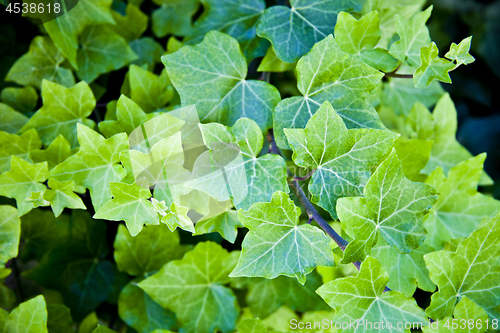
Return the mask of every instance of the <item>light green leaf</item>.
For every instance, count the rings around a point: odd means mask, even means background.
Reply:
[[[0,102],[0,130],[5,132],[14,134],[18,132],[28,121],[28,117],[10,107],[9,105]]]
[[[70,87],[74,85],[75,81],[71,70],[62,65],[65,60],[64,56],[57,48],[52,41],[50,37],[44,36],[37,36],[32,41],[28,52],[16,61],[7,74],[5,80],[15,82],[21,85],[32,85],[40,89],[43,80],[51,81],[62,85],[66,87]]]
[[[177,232],[171,232],[166,225],[148,226],[141,231],[137,236],[133,237],[124,225],[119,225],[117,234],[114,243],[114,257],[119,270],[133,276],[137,276],[146,275],[146,273],[160,270],[163,265],[172,260],[180,259],[186,251],[187,247],[180,244],[179,236]]]
[[[78,42],[77,38],[86,26],[90,24],[107,24],[105,23],[115,24],[110,8],[112,3],[112,0],[80,0],[71,11],[44,24],[43,26],[56,46],[68,60],[75,69],[78,69],[77,60],[77,56]]]
[[[87,118],[92,112],[95,107],[95,100],[90,88],[85,82],[81,82],[71,88],[67,88],[52,82],[44,80],[42,84],[42,92],[43,106],[33,115],[25,126],[21,129],[21,133],[33,128],[37,130],[44,144],[48,145],[61,133],[70,143],[73,148],[78,145],[77,138],[77,124],[79,123],[89,127],[94,127],[94,122]]]
[[[154,71],[156,63],[160,63],[161,57],[164,53],[163,47],[151,37],[146,37],[129,42],[129,45],[133,52],[138,55],[138,59],[132,62],[138,66],[142,66],[146,63],[148,71]]]
[[[462,162],[450,170],[446,179],[442,168],[439,167],[427,177],[426,183],[436,188],[440,194],[438,201],[432,208],[426,217],[425,226],[429,234],[426,242],[437,249],[442,249],[450,240],[469,236],[478,226],[481,220],[485,217],[492,217],[500,211],[500,201],[496,200],[492,197],[477,192],[478,181],[481,175],[486,154],[483,153],[475,157]]]
[[[148,24],[148,16],[141,11],[138,7],[132,3],[128,3],[125,9],[125,15],[122,15],[118,12],[113,10],[111,13],[116,24],[111,27],[115,32],[123,37],[127,41],[132,41],[141,37],[141,36],[147,28]]]
[[[263,132],[272,127],[272,112],[280,98],[279,93],[275,87],[266,82],[251,80],[245,80],[247,73],[247,63],[235,39],[223,33],[213,31],[208,33],[202,42],[194,46],[187,46],[172,54],[162,56],[162,60],[166,67],[173,84],[179,93],[183,106],[195,104],[199,114],[201,122],[211,122],[216,121],[229,126],[233,125],[239,118],[246,117],[255,120]]]
[[[30,161],[29,153],[34,150],[41,149],[42,143],[36,130],[32,129],[20,135],[11,134],[0,130],[0,172],[8,171],[10,168],[10,164],[11,156],[15,156]]]
[[[177,36],[186,36],[191,32],[192,28],[191,24],[192,18],[198,8],[199,0],[154,0],[154,3],[161,6],[152,13],[152,29],[155,36],[162,38],[169,34],[173,34]]]
[[[100,131],[105,137],[109,138],[116,134],[123,132],[130,134],[138,127],[147,121],[159,115],[157,114],[145,114],[136,103],[124,95],[121,95],[118,101],[116,109],[116,120],[107,120],[101,121],[98,125]]]
[[[410,66],[417,67],[421,64],[420,55],[420,48],[429,45],[431,42],[428,29],[425,25],[431,14],[433,6],[429,6],[425,11],[419,12],[412,17],[409,21],[405,19],[400,15],[396,15],[396,29],[400,39],[390,46],[389,51],[395,58],[399,59],[402,63]]]
[[[213,232],[217,232],[224,238],[231,243],[235,242],[237,235],[237,228],[243,227],[238,218],[236,210],[231,210],[233,204],[229,201],[219,202],[210,197],[209,208],[210,210],[208,214],[202,217],[195,225],[196,231],[194,235],[206,234]]]
[[[412,181],[419,182],[424,182],[427,177],[419,172],[428,164],[433,144],[433,141],[429,140],[404,140],[399,137],[394,143],[394,148],[395,148],[399,159],[402,165],[402,169],[405,176]]]
[[[16,110],[24,114],[28,113],[33,112],[36,107],[38,99],[38,95],[35,89],[31,86],[27,86],[21,88],[13,87],[9,87],[2,89],[1,93],[0,98],[2,102],[9,105]]]
[[[469,53],[471,45],[472,36],[463,39],[458,45],[456,43],[452,43],[449,51],[445,54],[445,58],[455,62],[457,66],[462,64],[467,65],[475,61],[475,58]]]
[[[105,202],[111,199],[110,182],[116,182],[121,180],[126,174],[124,168],[118,164],[120,153],[128,149],[127,137],[125,133],[118,134],[109,139],[106,139],[91,129],[81,124],[77,124],[78,138],[80,145],[80,149],[78,153],[70,157],[50,171],[47,177],[62,181],[74,180],[75,185],[87,187],[90,191],[92,201],[95,211],[99,210]]]
[[[142,68],[135,65],[131,65],[128,75],[129,75],[129,79],[131,92],[130,98],[135,102],[147,113],[152,112],[166,105],[171,100],[174,91],[169,79],[166,71],[163,71],[160,76],[158,76]]]
[[[156,274],[142,281],[138,285],[157,303],[175,312],[181,327],[188,332],[195,332],[204,333],[216,331],[229,332],[235,328],[236,320],[239,314],[239,309],[236,298],[230,289],[224,286],[230,281],[228,274],[234,266],[238,252],[229,253],[216,243],[210,242],[198,243],[196,247],[185,255],[183,259],[169,262]]]
[[[360,196],[373,168],[377,166],[388,152],[397,136],[394,132],[370,129],[347,129],[341,117],[336,113],[328,102],[324,102],[308,122],[305,129],[283,129],[294,152],[292,158],[297,165],[306,168],[316,169],[309,184],[309,190],[312,195],[311,201],[328,211],[333,218],[337,218],[336,206],[339,198],[349,196]]]
[[[279,103],[274,112],[274,132],[277,145],[281,148],[289,148],[286,139],[283,128],[304,128],[307,122],[324,101],[329,101],[338,114],[342,117],[348,128],[375,128],[380,129],[384,128],[374,108],[365,101],[364,97],[376,87],[383,74],[367,65],[360,60],[342,51],[331,35],[315,45],[307,55],[300,59],[297,65],[298,89],[305,96],[287,98]]]
[[[95,80],[99,75],[122,68],[138,58],[138,57],[132,50],[124,39],[109,27],[104,25],[94,25],[85,28],[79,36],[79,42],[82,48],[78,50],[77,59],[78,68],[77,75],[80,79],[87,81],[89,83]]]
[[[8,315],[5,324],[4,333],[48,333],[47,324],[47,310],[45,301],[42,295],[40,295],[30,300],[22,303]]]
[[[462,298],[466,297],[487,312],[491,319],[500,319],[500,314],[496,308],[500,303],[500,269],[500,246],[498,242],[500,235],[500,214],[493,218],[483,220],[482,226],[460,243],[455,251],[442,250],[430,253],[424,256],[432,281],[438,285],[439,291],[433,294],[431,298],[431,303],[426,312],[429,317],[435,319],[441,319],[452,316],[455,307]]]
[[[174,201],[170,206],[169,210],[166,213],[161,219],[161,222],[167,225],[169,229],[173,232],[178,227],[182,229],[190,232],[195,234],[195,229],[192,221],[187,215],[189,208],[179,205],[178,206]]]
[[[64,208],[77,209],[86,209],[86,207],[79,196],[74,193],[74,181],[66,181],[60,182],[54,179],[49,179],[48,184],[49,189],[46,190],[43,196],[43,199],[48,201],[54,213],[55,217],[58,217],[62,212]]]
[[[116,333],[116,331],[112,330],[106,326],[101,326],[103,325],[98,324],[97,328],[91,333]]]
[[[298,0],[290,0],[291,8],[283,6],[273,6],[267,9],[261,19],[257,28],[257,34],[269,40],[272,44],[277,56],[285,62],[292,63],[296,61],[313,47],[313,45],[326,37],[333,32],[337,18],[338,13],[342,11],[353,12],[360,12],[362,5],[362,1],[354,0],[330,1]]]
[[[50,144],[45,150],[39,149],[29,151],[29,156],[34,163],[38,163],[40,162],[47,161],[49,169],[53,168],[77,152],[78,148],[71,150],[70,144],[62,134],[59,134]],[[35,130],[31,130],[25,133],[28,133]]]
[[[50,204],[51,203],[43,198],[44,194],[44,191],[40,191],[38,192],[32,192],[30,196],[26,198],[24,202],[33,204],[34,209],[35,208],[49,206]]]
[[[442,82],[451,83],[451,79],[448,72],[455,68],[455,65],[451,62],[443,58],[439,58],[439,52],[436,45],[433,41],[428,47],[423,46],[420,50],[420,57],[421,63],[415,72],[413,79],[416,88],[422,88],[427,87],[434,80],[438,80]]]
[[[115,221],[119,221],[124,220],[131,235],[136,236],[143,228],[143,224],[152,225],[159,225],[159,215],[154,211],[153,206],[149,200],[151,193],[148,185],[145,179],[139,179],[133,184],[129,184],[114,182],[110,182],[110,188],[113,198],[104,204],[96,213],[92,218],[99,219],[105,219]]]
[[[11,166],[10,171],[2,173],[0,176],[0,195],[15,199],[17,204],[18,214],[20,216],[24,215],[34,208],[33,204],[25,201],[29,196],[30,198],[32,192],[44,191],[47,187],[41,183],[46,180],[48,169],[46,162],[40,163],[34,165],[16,156],[12,156],[11,161]]]
[[[394,149],[386,160],[382,162],[370,178],[364,189],[364,197],[341,198],[338,202],[337,211],[343,227],[347,234],[355,239],[346,247],[342,263],[346,263],[364,259],[370,252],[377,242],[379,234],[383,237],[386,243],[403,254],[412,252],[423,243],[427,232],[423,226],[423,217],[437,200],[438,195],[435,189],[429,185],[410,181],[402,174],[402,167]]]
[[[246,318],[242,320],[238,324],[237,328],[237,332],[240,333],[264,333],[268,332],[268,329],[262,321],[258,318]]]
[[[18,253],[21,229],[21,222],[18,216],[17,209],[11,206],[7,205],[0,205],[0,265],[3,266],[8,260],[12,258],[17,257]]]
[[[257,71],[262,72],[266,71],[267,72],[282,72],[294,69],[296,64],[290,64],[283,61],[277,57],[272,46],[270,46],[267,51],[264,57],[261,61],[257,70]]]
[[[316,292],[336,311],[333,319],[334,323],[347,323],[347,328],[342,332],[387,332],[387,326],[390,322],[392,326],[391,332],[410,332],[411,329],[397,328],[399,322],[426,325],[428,322],[423,312],[417,305],[414,299],[406,296],[396,291],[383,292],[389,280],[387,272],[375,258],[368,257],[361,265],[361,269],[357,276],[337,279],[320,287]],[[385,323],[385,327],[381,326],[371,328],[365,325],[355,326],[348,326],[349,322],[359,320],[366,321],[370,323]]]
[[[271,279],[281,275],[292,277],[296,277],[301,284],[305,283],[307,275],[317,266],[334,266],[334,258],[329,243],[328,237],[319,229],[308,224],[299,225],[300,210],[284,192],[279,191],[274,193],[270,203],[254,203],[247,212],[242,210],[238,212],[238,217],[243,225],[250,230],[243,242],[241,255],[237,265],[230,275],[232,277],[246,276],[251,277],[265,277]]]

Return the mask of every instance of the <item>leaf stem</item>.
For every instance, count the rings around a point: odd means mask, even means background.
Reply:
[[[410,79],[414,77],[413,76],[412,74],[402,74],[394,73],[390,72],[392,73],[385,73],[386,78],[387,77],[400,78],[406,78]]]
[[[270,144],[270,146],[268,152],[269,153],[275,154],[277,155],[281,155],[281,154],[276,144],[276,142],[273,134],[273,130],[271,129],[270,129],[267,134],[267,139]]]
[[[24,302],[24,297],[20,281],[20,273],[17,264],[16,258],[12,258],[10,262],[10,266],[12,269],[12,274],[15,285],[15,292],[19,302],[20,303]]]
[[[292,178],[298,181],[302,181],[307,179],[311,177],[317,169],[313,169],[312,171],[305,176],[303,177],[299,177],[295,176]]]

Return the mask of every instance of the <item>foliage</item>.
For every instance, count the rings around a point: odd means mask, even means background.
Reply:
[[[441,86],[480,62],[471,36],[445,45],[428,31],[439,18],[423,1],[395,0],[268,0],[80,0],[73,9],[37,28],[32,18],[18,16],[4,26],[23,24],[33,29],[23,53],[3,63],[0,111],[0,333],[221,332],[410,332],[401,322],[421,326],[423,332],[462,332],[453,323],[475,323],[469,333],[498,328],[500,317],[500,202],[490,194],[494,180],[483,169],[487,154],[468,151],[457,136],[462,108]]]

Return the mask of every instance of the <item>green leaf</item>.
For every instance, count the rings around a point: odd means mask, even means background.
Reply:
[[[154,71],[156,63],[160,62],[161,56],[165,53],[163,47],[151,37],[146,37],[129,42],[129,45],[133,52],[138,55],[139,58],[132,63],[141,66],[146,64],[149,71]]]
[[[433,41],[428,47],[422,47],[420,50],[420,56],[421,64],[414,73],[413,80],[416,88],[422,88],[427,87],[434,80],[438,80],[442,82],[451,83],[451,79],[448,72],[455,68],[455,65],[451,62],[443,58],[439,58],[439,52],[436,45]]]
[[[238,218],[236,210],[231,210],[233,204],[229,201],[219,202],[210,197],[209,208],[210,210],[208,214],[202,217],[195,225],[196,231],[194,235],[199,235],[213,232],[217,232],[225,239],[231,243],[235,242],[237,235],[237,228],[243,227]]]
[[[70,157],[50,171],[47,177],[55,179],[59,181],[66,181],[71,180],[75,181],[75,185],[84,186],[90,190],[91,197],[94,208],[97,211],[103,206],[105,202],[111,199],[110,182],[116,182],[122,179],[125,175],[125,171],[122,166],[118,165],[120,152],[124,151],[128,149],[128,144],[127,137],[125,133],[118,134],[109,139],[106,139],[88,127],[77,123],[78,139],[80,145],[80,149],[78,153]]]
[[[329,243],[328,237],[319,229],[308,224],[299,225],[300,210],[284,192],[279,191],[274,193],[270,203],[254,203],[247,212],[242,210],[238,212],[238,217],[243,225],[250,230],[243,242],[241,255],[237,265],[231,273],[230,277],[237,277],[241,276],[275,278],[280,275],[295,277],[303,285],[306,280],[306,275],[313,271],[316,266],[335,266],[334,259]]]
[[[336,311],[333,319],[334,323],[347,323],[347,328],[342,332],[387,332],[387,325],[391,322],[393,332],[410,332],[410,329],[396,328],[399,322],[425,325],[428,323],[423,312],[417,305],[414,299],[396,291],[383,291],[389,280],[387,272],[376,259],[368,256],[361,266],[360,272],[356,276],[337,279],[320,287],[316,292]],[[355,327],[348,326],[349,322],[358,320],[370,323],[386,323],[383,329],[381,324],[376,328],[371,329],[364,325],[355,331]]]
[[[74,181],[66,181],[60,182],[54,179],[49,179],[48,184],[49,189],[45,190],[43,197],[43,199],[48,201],[53,211],[56,218],[61,214],[64,208],[77,209],[86,209],[86,207],[79,196],[73,192],[74,190]]]
[[[257,71],[262,72],[266,71],[267,72],[282,72],[294,69],[296,64],[290,64],[283,61],[277,57],[272,46],[270,46],[267,51],[264,57],[261,61],[257,70]]]
[[[338,13],[342,11],[352,12],[355,11],[360,12],[362,5],[362,1],[354,0],[330,1],[298,0],[290,0],[291,8],[283,6],[272,6],[266,10],[259,23],[257,30],[258,35],[269,40],[272,44],[277,56],[285,62],[292,63],[296,61],[313,47],[313,45],[326,37],[333,32],[337,18]]]
[[[11,170],[0,175],[0,195],[15,199],[17,204],[18,214],[20,216],[24,215],[34,208],[33,204],[25,201],[29,196],[30,198],[32,192],[44,191],[47,187],[42,184],[47,178],[46,177],[48,170],[47,164],[46,162],[35,164],[34,165],[15,156],[12,156],[11,161]]]
[[[234,266],[238,252],[229,253],[216,243],[210,242],[198,243],[196,247],[185,255],[183,259],[169,262],[156,274],[142,281],[138,285],[156,302],[166,308],[175,312],[181,328],[189,332],[197,332],[204,333],[219,330],[225,333],[231,331],[235,328],[236,320],[239,314],[239,309],[236,298],[230,289],[224,286],[229,282],[228,274]]]
[[[175,318],[175,314],[170,311],[163,308],[157,303],[152,300],[135,282],[131,282],[124,287],[121,292],[118,301],[118,312],[121,319],[130,326],[140,333],[149,333],[157,329],[164,329],[166,330],[174,328],[176,323]]]
[[[417,287],[422,290],[433,292],[436,290],[436,285],[430,279],[428,270],[427,270],[423,256],[435,250],[424,243],[410,253],[406,254],[401,254],[395,249],[385,243],[380,236],[377,245],[372,248],[370,255],[379,261],[382,266],[388,273],[389,281],[387,285],[390,289],[401,292],[410,298],[415,292]]]
[[[363,260],[377,242],[379,234],[383,237],[386,243],[403,254],[412,252],[423,243],[427,232],[423,226],[423,217],[437,200],[437,191],[429,185],[410,181],[402,174],[402,167],[394,149],[386,160],[382,162],[370,178],[364,189],[364,197],[341,198],[338,202],[337,211],[343,227],[347,234],[354,239],[346,248],[342,262],[345,263]]]
[[[456,43],[452,43],[449,51],[445,54],[445,58],[455,62],[458,66],[463,64],[467,65],[475,61],[475,58],[469,53],[471,45],[472,36],[463,39],[458,45]]]
[[[187,214],[189,210],[189,208],[179,205],[173,202],[168,210],[164,214],[161,218],[161,222],[167,225],[169,229],[173,232],[178,227],[181,229],[194,233],[195,229],[193,223]]]
[[[28,122],[28,118],[20,112],[15,110],[8,105],[0,102],[0,130],[8,133],[12,133],[12,134],[16,133]]]
[[[114,242],[114,257],[119,270],[133,276],[137,276],[146,275],[146,273],[160,270],[163,265],[172,260],[180,259],[186,251],[187,247],[180,245],[179,237],[177,232],[172,232],[164,225],[146,227],[137,236],[132,237],[125,226],[119,224],[117,235]]]
[[[425,25],[431,14],[433,6],[429,6],[425,11],[416,13],[409,21],[405,19],[400,15],[396,15],[396,29],[400,39],[390,46],[389,51],[392,55],[404,64],[416,67],[421,64],[420,55],[420,48],[429,45],[431,42],[428,29]]]
[[[31,86],[27,86],[21,88],[9,87],[2,89],[1,93],[0,98],[2,102],[9,105],[16,110],[24,114],[28,113],[33,112],[36,107],[38,99],[38,95],[35,89]]]
[[[43,198],[44,192],[42,191],[38,191],[40,192],[32,192],[30,196],[26,198],[24,202],[33,204],[34,208],[49,206],[50,204],[50,202],[49,202]]]
[[[298,80],[298,89],[304,96],[298,96],[285,99],[278,104],[274,112],[274,132],[277,145],[281,148],[288,148],[283,128],[304,128],[307,122],[324,101],[329,101],[338,114],[342,117],[348,128],[373,128],[380,129],[384,128],[374,108],[365,101],[364,97],[376,87],[383,74],[367,65],[357,58],[346,53],[341,50],[331,35],[315,45],[309,53],[299,60],[296,68]]]
[[[42,145],[40,138],[36,130],[32,129],[20,135],[11,134],[0,130],[0,172],[8,171],[10,168],[10,164],[11,156],[15,156],[26,160],[31,161],[29,154],[32,150],[40,149]]]
[[[439,291],[433,294],[431,298],[431,303],[426,312],[428,316],[434,319],[441,319],[452,316],[455,307],[460,300],[465,297],[486,311],[492,319],[500,319],[500,314],[496,308],[500,303],[500,287],[498,283],[500,279],[499,261],[500,255],[500,247],[498,241],[500,234],[500,214],[493,218],[484,220],[480,228],[475,231],[467,238],[459,243],[456,251],[443,250],[430,253],[424,256],[432,281],[438,285]]]
[[[37,36],[32,41],[28,52],[16,61],[7,74],[5,80],[14,82],[21,85],[32,85],[40,89],[44,79],[68,87],[74,86],[75,82],[72,72],[63,65],[65,58],[63,54],[59,51],[52,41],[50,37],[44,36]]]
[[[43,26],[60,51],[68,60],[75,69],[78,69],[77,61],[78,37],[85,27],[90,24],[107,24],[105,23],[115,24],[110,8],[112,0],[80,0],[71,11],[44,24]]]
[[[116,331],[112,330],[106,326],[103,326],[98,324],[97,328],[91,333],[116,333]]]
[[[394,143],[394,147],[401,162],[404,175],[409,179],[413,181],[424,182],[427,176],[420,173],[428,162],[431,152],[433,144],[433,141],[429,140],[402,140],[400,136]]]
[[[21,222],[18,216],[17,209],[11,206],[7,205],[0,205],[0,265],[4,265],[8,260],[12,258],[17,257],[18,253],[19,244],[21,229]]]
[[[45,300],[42,295],[40,295],[30,300],[22,303],[7,316],[5,323],[4,333],[48,333],[47,324],[47,312]]]
[[[52,169],[56,166],[61,163],[69,157],[73,155],[78,149],[71,150],[71,145],[62,134],[59,134],[50,144],[45,150],[37,149],[29,151],[29,156],[34,163],[39,163],[45,161],[47,161],[49,169]],[[28,133],[36,130],[31,130],[25,133]]]
[[[33,128],[37,130],[44,144],[48,145],[61,133],[70,143],[73,148],[77,146],[77,124],[79,123],[89,127],[94,127],[94,122],[87,118],[92,112],[95,107],[95,100],[90,88],[85,82],[81,82],[71,88],[67,88],[63,86],[45,80],[42,84],[42,93],[43,105],[30,119],[26,125],[24,125],[20,132],[24,132]]]
[[[104,204],[96,213],[92,218],[99,219],[105,219],[115,221],[119,221],[124,220],[131,235],[136,236],[142,229],[144,224],[151,225],[159,225],[159,215],[154,211],[153,206],[149,200],[151,193],[145,179],[139,179],[133,184],[127,184],[116,182],[110,182],[110,187],[113,198]]]
[[[284,129],[285,134],[294,153],[292,157],[295,163],[300,166],[306,168],[316,169],[309,184],[309,190],[312,195],[311,201],[328,211],[333,218],[337,218],[336,206],[339,198],[349,196],[360,196],[372,170],[377,166],[388,152],[397,136],[394,132],[370,129],[347,129],[341,117],[336,113],[328,102],[324,102],[308,122],[305,129]]]
[[[79,42],[81,46],[77,55],[77,61],[78,67],[77,76],[81,79],[89,83],[95,80],[99,75],[122,68],[138,58],[138,57],[132,50],[124,39],[107,26],[103,25],[86,27],[79,36]]]
[[[71,316],[70,311],[67,307],[62,304],[51,304],[47,306],[48,319],[47,322],[48,333],[64,333],[73,332],[72,324],[73,326],[73,320]]]
[[[161,7],[152,12],[152,29],[155,36],[162,38],[169,34],[173,34],[177,36],[186,36],[191,32],[192,28],[191,23],[192,17],[198,9],[199,0],[156,0],[153,2]]]
[[[204,8],[203,14],[196,22],[191,32],[188,37],[188,43],[192,44],[200,42],[209,31],[216,30],[228,34],[234,38],[240,43],[243,53],[248,60],[258,57],[263,56],[269,45],[267,41],[257,36],[256,28],[260,18],[266,7],[265,1],[261,0],[200,0]]]
[[[257,157],[263,146],[263,136],[256,122],[246,118],[240,118],[230,129],[220,124],[208,124],[200,125],[204,143],[210,149],[208,153],[199,157],[193,173],[201,174],[201,177],[195,177],[190,181],[184,184],[185,187],[198,189],[208,194],[218,201],[232,200],[236,208],[248,209],[255,202],[268,202],[276,191],[288,192],[289,190],[286,180],[286,165],[282,157],[274,154],[267,154],[263,156]],[[206,159],[206,165],[201,164]]]
[[[442,249],[446,243],[453,239],[461,238],[469,236],[478,226],[481,220],[487,216],[492,217],[500,211],[500,202],[489,196],[477,192],[478,181],[480,179],[486,154],[483,153],[475,157],[462,162],[450,170],[446,178],[443,171],[439,166],[427,179],[426,183],[436,188],[440,195],[438,201],[432,208],[426,218],[425,226],[429,234],[427,242],[436,249]]]
[[[128,75],[129,75],[129,79],[131,92],[130,98],[136,103],[147,113],[152,112],[166,105],[171,99],[173,95],[173,88],[170,83],[167,73],[164,71],[158,76],[150,72],[135,65],[131,65]]]
[[[263,132],[272,127],[272,112],[280,98],[279,93],[275,87],[266,82],[251,80],[245,80],[247,73],[247,64],[236,40],[228,35],[214,31],[208,33],[202,42],[194,46],[185,46],[175,53],[163,56],[162,60],[166,67],[173,84],[179,93],[183,106],[195,104],[199,114],[201,122],[211,122],[216,121],[229,126],[233,125],[239,118],[246,117],[255,120]]]
[[[127,41],[132,41],[141,37],[141,36],[145,31],[147,29],[149,17],[140,10],[137,6],[132,3],[128,3],[125,10],[125,15],[121,15],[118,11],[111,11],[113,18],[117,25],[111,27],[115,32],[123,37]]]

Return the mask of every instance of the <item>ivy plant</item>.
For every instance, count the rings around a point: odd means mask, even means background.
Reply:
[[[440,85],[452,83],[451,72],[476,61],[470,53],[472,36],[445,46],[432,41],[427,24],[434,7],[424,7],[424,1],[326,0],[265,1],[261,0],[80,0],[72,9],[36,28],[27,52],[8,66],[0,99],[0,333],[217,332],[411,332],[488,332],[500,328],[500,202],[487,192],[494,181],[483,169],[486,153],[474,156],[457,139],[457,111],[451,97]],[[41,23],[26,17],[11,17],[30,26]],[[1,9],[14,16],[9,1]]]

